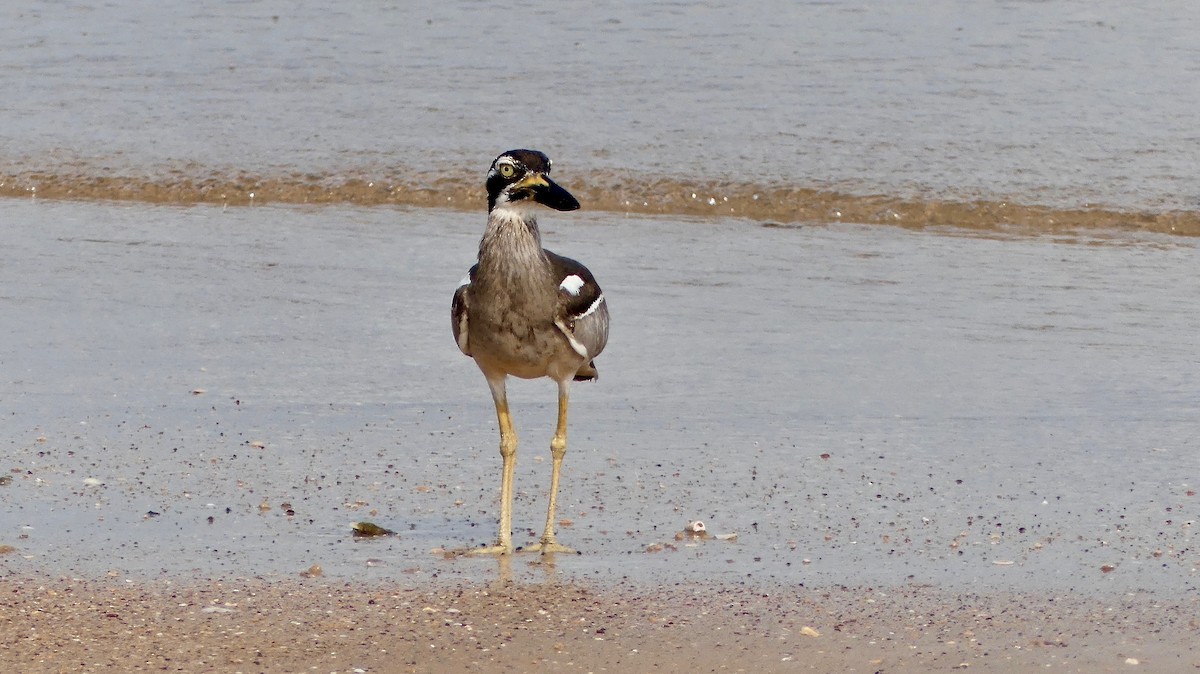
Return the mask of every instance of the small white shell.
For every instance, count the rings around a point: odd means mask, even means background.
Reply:
[[[691,521],[684,530],[693,533],[697,533],[706,532],[706,528],[705,524],[701,521],[697,520],[698,521]]]

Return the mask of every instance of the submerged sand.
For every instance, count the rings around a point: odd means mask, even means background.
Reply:
[[[459,585],[333,584],[317,579],[268,582],[261,580],[124,582],[120,580],[9,578],[0,583],[0,638],[6,646],[0,659],[8,672],[536,672],[922,672],[956,670],[995,672],[1179,672],[1200,670],[1196,598],[1170,604],[1134,594],[1111,602],[1072,596],[1009,594],[950,594],[930,587],[874,588],[782,588],[687,585],[652,588],[623,583],[609,586],[557,582],[517,583],[510,581]]]
[[[1200,236],[1200,214],[1193,210],[1163,209],[1126,209],[1096,205],[1069,206],[984,198],[861,193],[817,187],[647,175],[621,171],[590,171],[585,182],[572,185],[571,190],[589,209],[634,216],[744,218],[771,226],[789,226],[814,222],[879,224],[917,230],[956,227],[996,234],[1037,234],[1092,233],[1114,230]],[[0,197],[116,201],[177,206],[203,204],[227,206],[291,205],[411,206],[477,210],[486,199],[477,172],[450,171],[431,174],[415,167],[348,177],[344,174],[247,173],[192,166],[167,170],[162,175],[122,175],[84,165],[9,174],[0,169]]]

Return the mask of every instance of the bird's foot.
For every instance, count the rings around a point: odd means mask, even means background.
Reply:
[[[501,543],[497,543],[489,546],[483,546],[471,548],[466,548],[454,550],[450,556],[466,556],[509,555],[513,554],[514,549],[511,543]]]
[[[557,553],[576,555],[582,554],[574,549],[561,544],[552,538],[548,539],[543,538],[542,540],[536,543],[520,548],[518,552],[539,552],[543,555]]]

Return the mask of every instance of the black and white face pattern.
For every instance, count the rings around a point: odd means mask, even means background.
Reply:
[[[498,204],[511,203],[528,199],[533,196],[533,191],[516,187],[532,172],[548,174],[552,166],[551,160],[543,153],[533,150],[519,149],[506,152],[495,159],[488,173],[486,185],[489,199],[489,210],[494,209]]]
[[[489,212],[499,207],[512,205],[519,207],[537,202],[558,210],[573,210],[579,207],[578,202],[565,190],[549,179],[552,163],[548,156],[538,151],[525,149],[518,149],[503,153],[494,161],[488,173],[486,184],[489,202]]]

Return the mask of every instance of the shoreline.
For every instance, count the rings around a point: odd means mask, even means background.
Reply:
[[[1097,204],[1061,204],[1023,203],[1000,197],[859,193],[834,187],[744,183],[724,180],[654,176],[625,172],[590,173],[577,171],[564,173],[564,180],[574,179],[572,190],[588,210],[631,216],[746,219],[766,227],[797,227],[815,224],[846,223],[893,226],[911,230],[958,230],[1016,235],[1062,235],[1110,232],[1200,236],[1200,211],[1159,208],[1122,208]],[[205,205],[228,207],[271,205],[445,208],[458,211],[481,211],[486,200],[476,173],[405,173],[401,179],[393,169],[373,175],[317,174],[260,174],[205,170],[201,168],[185,172],[169,170],[161,177],[88,172],[30,171],[0,173],[0,198],[108,202],[182,206]]]

